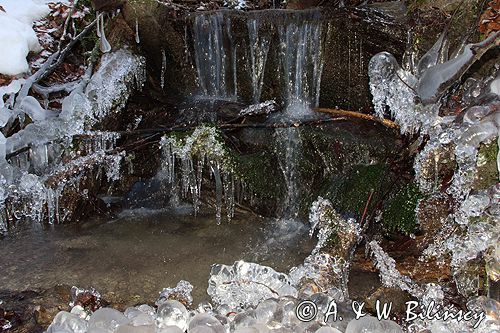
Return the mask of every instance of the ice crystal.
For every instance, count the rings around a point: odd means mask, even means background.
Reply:
[[[272,297],[278,297],[288,295],[297,297],[297,290],[290,281],[289,277],[285,274],[277,272],[272,268],[242,261],[237,261],[231,266],[219,264],[212,266],[207,293],[211,296],[212,300],[217,304],[226,304],[233,309],[244,309],[250,306],[256,306],[259,302]]]
[[[380,246],[376,241],[372,241],[366,245],[372,256],[376,266],[380,273],[380,277],[383,285],[392,288],[396,287],[408,292],[413,296],[419,298],[423,296],[423,292],[419,286],[407,276],[403,276],[396,268],[395,260],[388,255]]]
[[[171,288],[165,288],[161,291],[158,300],[154,303],[159,306],[170,299],[175,299],[188,305],[192,303],[193,299],[191,295],[192,289],[193,291],[193,287],[188,281],[182,280],[178,282],[177,287]]]

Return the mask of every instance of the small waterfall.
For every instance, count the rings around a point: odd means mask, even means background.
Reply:
[[[197,14],[193,21],[193,48],[199,86],[203,97],[215,99],[230,99],[243,98],[256,104],[260,102],[265,82],[279,86],[273,92],[280,91],[281,96],[272,96],[281,100],[286,111],[278,119],[287,122],[298,121],[315,116],[310,108],[318,105],[323,66],[322,55],[323,24],[319,11],[271,11],[266,14],[257,16],[253,13],[244,14],[225,11],[206,14]],[[280,166],[284,174],[287,190],[282,213],[285,218],[293,219],[298,215],[300,194],[297,162],[300,158],[302,144],[298,129],[292,128],[276,129],[277,152],[280,157]],[[236,44],[231,30],[235,30],[235,36],[241,36],[238,30],[245,27],[240,24],[242,18],[248,32],[248,40]],[[271,62],[277,66],[276,71],[266,71],[269,57],[274,57]],[[246,73],[239,68],[247,68],[248,76],[237,77],[237,73]],[[240,93],[249,92],[246,96],[238,96],[238,86],[244,87]]]
[[[314,116],[310,108],[318,105],[323,64],[322,59],[322,24],[318,17],[319,13],[314,11],[312,22],[294,21],[279,27],[280,57],[282,72],[283,91],[285,104],[285,116],[287,120],[292,121]],[[299,173],[297,169],[301,155],[302,143],[299,130],[293,127],[276,130],[277,146],[282,152],[283,157],[279,163],[284,175],[287,191],[283,207],[283,218],[296,218],[299,212],[300,200]]]
[[[312,12],[312,21],[292,21],[284,26],[279,26],[280,58],[282,68],[283,92],[288,114],[302,119],[303,112],[309,112],[309,107],[318,105],[323,64],[322,59],[322,24],[319,17],[319,12]]]
[[[217,12],[212,14],[204,14],[196,16],[194,20],[193,27],[194,56],[198,77],[198,82],[202,96],[206,98],[223,99],[233,99],[237,94],[236,69],[236,49],[234,48],[231,30],[231,21],[229,17],[224,17],[223,12]]]

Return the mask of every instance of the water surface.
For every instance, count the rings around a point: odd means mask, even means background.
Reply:
[[[139,210],[125,212],[120,218],[110,221],[94,221],[76,225],[56,226],[49,229],[38,227],[19,229],[0,241],[0,281],[1,289],[15,291],[29,289],[43,289],[52,287],[58,283],[86,287],[92,286],[102,293],[114,292],[122,300],[134,299],[138,302],[153,302],[162,288],[175,286],[180,279],[190,281],[194,286],[193,296],[196,303],[207,298],[206,289],[211,265],[215,263],[231,264],[241,259],[271,266],[279,271],[287,272],[291,267],[301,264],[314,245],[314,240],[309,239],[306,229],[301,222],[271,220],[245,213],[237,214],[233,220],[217,226],[213,212],[206,212],[194,217],[189,209],[179,209],[174,212]]]

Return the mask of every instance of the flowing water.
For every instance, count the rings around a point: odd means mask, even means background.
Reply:
[[[90,222],[79,225],[59,225],[49,229],[29,228],[12,233],[0,242],[0,272],[0,284],[3,290],[46,289],[58,284],[65,284],[87,287],[93,286],[102,293],[112,292],[124,299],[138,297],[145,302],[153,301],[164,287],[174,287],[180,279],[190,281],[194,286],[193,293],[195,304],[206,298],[207,283],[211,266],[215,263],[231,264],[241,259],[265,264],[285,272],[292,267],[301,264],[313,247],[313,241],[306,236],[307,230],[299,228],[284,230],[265,219],[250,214],[237,214],[230,224],[216,225],[213,212],[202,212],[194,219],[190,207],[171,212],[136,210],[123,213],[120,218],[105,222]]]
[[[246,28],[248,32],[248,51],[242,53],[248,55],[247,59],[237,59],[237,47],[234,42],[232,30],[232,21],[230,16],[222,12],[198,15],[194,18],[193,29],[193,47],[201,98],[219,99],[238,98],[238,81],[249,79],[252,93],[251,102],[259,104],[265,81],[277,80],[281,88],[280,95],[272,98],[281,98],[285,111],[278,116],[280,122],[297,122],[315,117],[310,108],[318,105],[323,65],[323,24],[319,11],[308,11],[304,13],[279,13],[276,22],[271,22],[266,18],[250,16],[246,18]],[[300,198],[299,180],[296,168],[302,145],[300,135],[294,127],[276,130],[277,149],[281,157],[280,166],[284,174],[287,190],[281,214],[285,219],[293,219],[297,217]],[[274,52],[278,54],[279,64],[275,77],[266,77],[266,66],[271,47],[275,48]],[[236,77],[239,67],[248,68],[248,78]],[[273,38],[278,42],[271,46]]]

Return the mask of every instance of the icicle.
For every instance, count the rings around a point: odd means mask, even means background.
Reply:
[[[104,26],[104,15],[102,14],[101,13],[98,17],[98,21],[100,21],[99,27],[100,29],[100,48],[101,52],[106,53],[110,52],[112,48],[111,47],[111,46],[107,40],[105,35]]]
[[[222,196],[223,188],[221,178],[220,171],[218,163],[212,163],[211,166],[212,172],[214,176],[215,180],[216,188],[216,220],[218,225],[222,224],[221,223],[222,217]]]
[[[139,27],[138,21],[136,17],[135,24],[135,40],[137,44],[140,44]]]
[[[164,87],[165,74],[166,68],[166,54],[164,49],[162,49],[162,65],[161,70],[160,85],[163,91]]]

